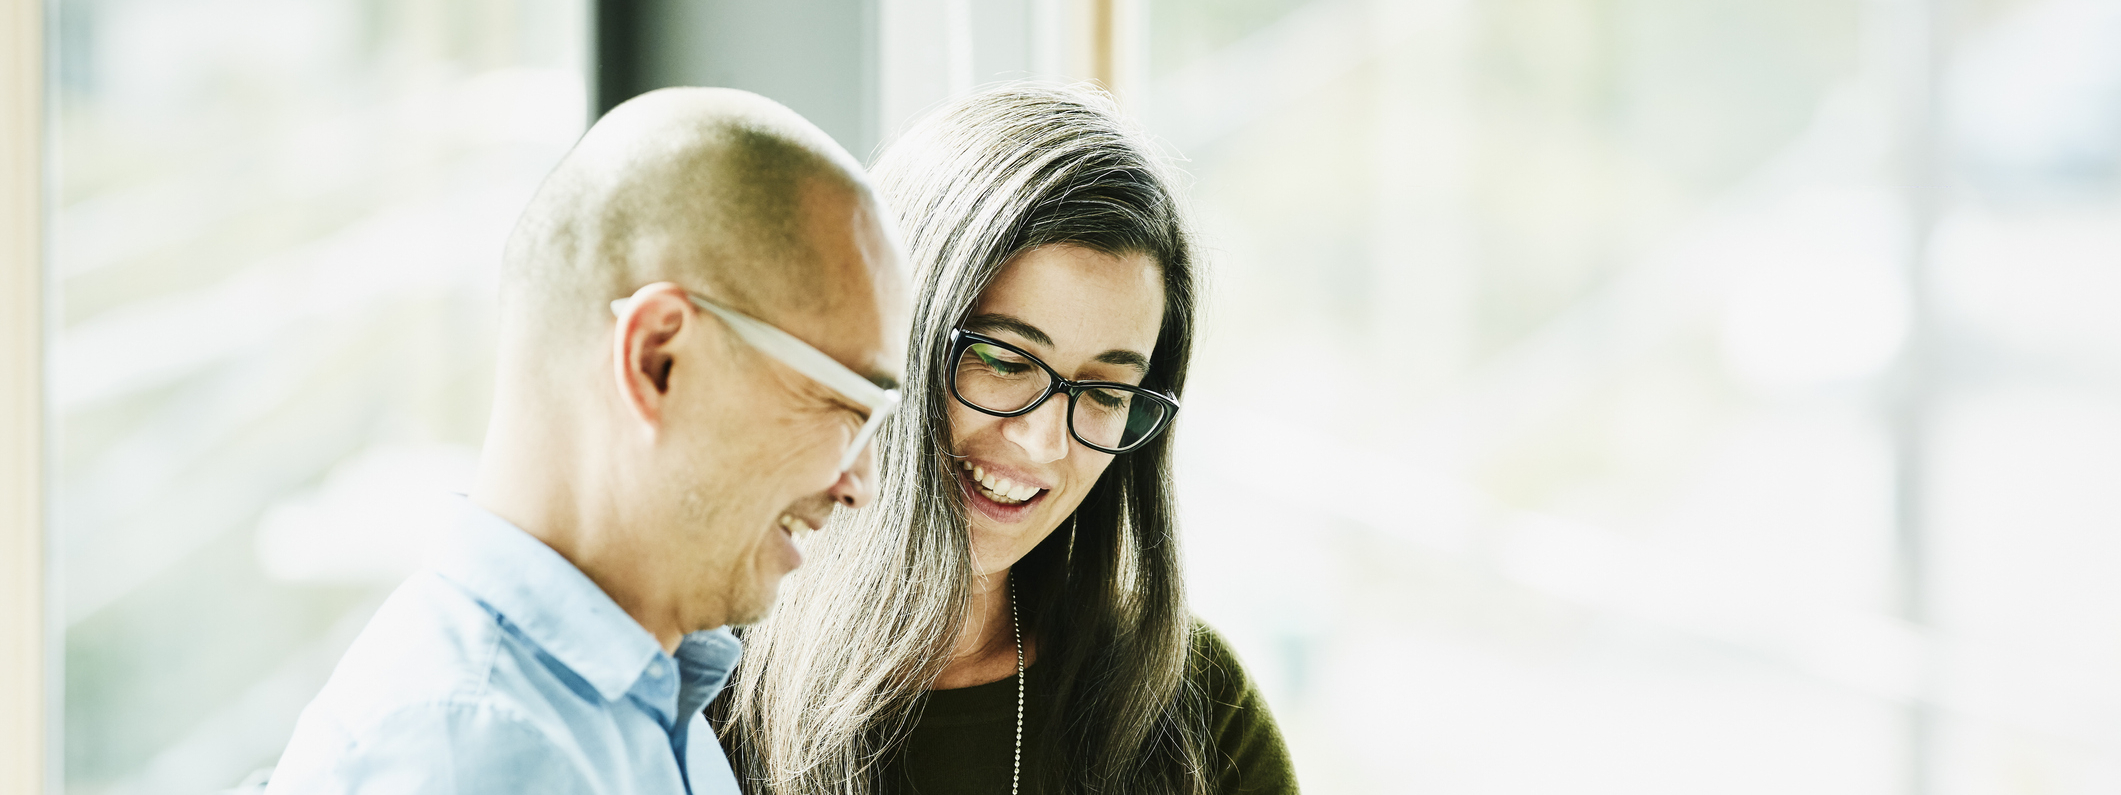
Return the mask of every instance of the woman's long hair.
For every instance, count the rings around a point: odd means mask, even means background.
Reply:
[[[749,629],[727,716],[738,742],[735,762],[750,791],[778,795],[868,794],[891,789],[879,766],[916,720],[927,689],[947,664],[969,613],[974,568],[947,420],[948,331],[968,315],[985,289],[1011,257],[1040,245],[1071,244],[1118,256],[1145,254],[1161,268],[1167,302],[1145,386],[1182,394],[1195,328],[1197,276],[1185,223],[1165,165],[1145,136],[1123,123],[1107,97],[1088,89],[1015,83],[947,106],[911,129],[883,155],[873,172],[881,193],[901,220],[917,290],[902,407],[879,429],[879,492],[872,507],[839,513],[807,550],[808,563],[788,578],[773,618]],[[1027,792],[1205,793],[1205,704],[1185,678],[1191,626],[1182,588],[1171,475],[1171,431],[1141,449],[1115,457],[1073,515],[1013,567],[1026,628],[1040,639],[1038,664],[1051,707],[1026,748]]]

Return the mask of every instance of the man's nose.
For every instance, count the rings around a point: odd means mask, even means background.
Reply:
[[[1034,462],[1043,464],[1062,459],[1068,452],[1069,438],[1066,426],[1068,406],[1066,394],[1056,394],[1043,405],[1029,414],[1004,420],[1002,429],[1004,437],[1024,450]]]
[[[840,473],[838,478],[828,491],[828,495],[837,503],[851,509],[863,508],[873,500],[875,493],[874,440],[864,443],[863,449],[855,456],[852,466]]]

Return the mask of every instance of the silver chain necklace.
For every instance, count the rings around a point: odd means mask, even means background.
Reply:
[[[1018,687],[1014,762],[1011,791],[1012,795],[1018,795],[1018,790],[1021,767],[1021,759],[1025,706],[1024,656],[1017,610],[1013,575],[1009,582],[1012,631],[1015,640],[1017,663],[1017,683]]]

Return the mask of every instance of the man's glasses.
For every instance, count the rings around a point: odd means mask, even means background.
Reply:
[[[883,421],[901,400],[898,390],[880,387],[814,347],[772,325],[719,305],[700,295],[688,292],[689,299],[696,306],[717,316],[748,344],[868,410],[869,415],[838,464],[836,471],[847,471]],[[632,298],[611,301],[610,307],[614,315],[622,315]]]
[[[971,408],[997,417],[1014,417],[1030,413],[1056,394],[1066,393],[1068,402],[1067,427],[1072,437],[1091,449],[1116,454],[1139,449],[1164,429],[1180,407],[1175,396],[1113,381],[1069,381],[1038,358],[1009,343],[962,329],[951,330],[949,387],[958,401]]]

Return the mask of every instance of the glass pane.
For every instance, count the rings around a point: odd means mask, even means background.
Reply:
[[[2121,626],[2121,489],[2121,312],[2121,131],[2121,6],[2109,3],[2042,1],[1976,4],[1954,28],[1951,69],[1945,74],[1944,184],[1932,247],[1939,314],[1953,344],[1938,349],[1927,508],[1933,517],[1930,614],[1944,640],[1936,757],[1941,792],[2121,792],[2121,692],[2121,645],[2105,627]]]
[[[536,183],[584,127],[585,4],[579,0],[437,3],[384,0],[63,0],[55,5],[56,278],[64,316],[52,362],[59,441],[55,527],[65,627],[64,780],[67,793],[220,792],[277,757],[299,712],[381,598],[417,562],[438,501],[466,486],[488,410],[495,275],[506,231]]]
[[[995,411],[1008,412],[1024,408],[1046,393],[1052,383],[1051,375],[1043,368],[1023,355],[1004,348],[984,343],[967,344],[956,366],[956,385],[959,396],[977,406]]]
[[[1242,2],[1152,0],[1150,126],[1187,156],[1219,283],[1179,439],[1193,596],[1261,674],[1309,790],[1381,792],[2109,792],[2121,787],[2121,643],[2099,628],[2121,624],[2121,491],[2121,269],[2121,5],[2073,0],[1914,2]],[[1263,373],[1308,386],[1300,401],[1254,385]],[[1942,59],[1930,66],[1931,30],[1942,31]]]
[[[1927,637],[1903,619],[1896,596],[1894,434],[1883,414],[1912,316],[1904,276],[1913,226],[1899,175],[1900,52],[1920,30],[1892,17],[1901,4],[1840,0],[1333,2],[1150,0],[1152,82],[1140,109],[1149,128],[1183,154],[1216,283],[1176,436],[1190,588],[1197,612],[1229,635],[1278,712],[1306,791],[1388,793],[1882,793],[1907,791],[1907,705]]]

